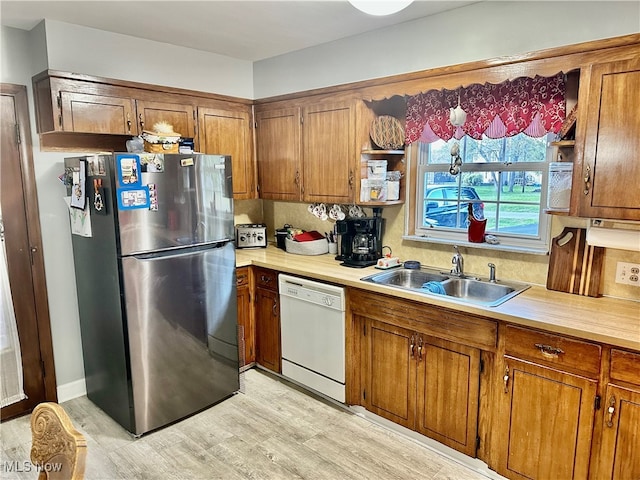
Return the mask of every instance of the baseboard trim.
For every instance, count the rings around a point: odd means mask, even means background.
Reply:
[[[62,403],[66,401],[86,395],[86,385],[85,380],[83,377],[82,379],[64,384],[57,387],[58,403]]]
[[[476,472],[492,480],[508,480],[496,472],[490,469],[486,463],[479,459],[471,457],[432,439],[370,412],[363,407],[359,406],[350,406],[346,408],[353,413],[375,424],[399,434],[435,452]]]

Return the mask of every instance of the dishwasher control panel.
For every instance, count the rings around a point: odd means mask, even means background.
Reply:
[[[279,277],[279,289],[280,295],[298,299],[305,302],[323,306],[340,311],[344,311],[344,307],[345,301],[343,288],[316,282],[304,279],[281,274]]]

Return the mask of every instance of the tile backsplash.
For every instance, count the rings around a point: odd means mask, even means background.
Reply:
[[[542,286],[546,285],[549,255],[533,255],[509,252],[493,251],[478,248],[460,247],[465,260],[465,271],[483,276],[488,276],[487,262],[495,263],[498,278],[521,281]],[[280,228],[286,223],[305,230],[330,231],[335,223],[331,220],[321,221],[307,211],[308,203],[298,203],[254,200],[234,201],[236,223],[266,223],[269,241],[275,243],[275,228]],[[426,265],[450,269],[453,248],[448,245],[402,240],[404,225],[404,206],[392,206],[383,208],[383,216],[386,221],[382,244],[390,246],[394,256],[399,256],[401,260],[417,260]],[[605,254],[602,291],[604,295],[640,301],[640,288],[614,283],[616,263],[620,261],[635,263],[640,263],[640,253],[622,250],[606,249]],[[552,236],[558,236],[565,226],[574,227],[586,227],[587,219],[558,216],[554,216],[552,223]],[[372,214],[371,209],[364,209],[367,216]]]

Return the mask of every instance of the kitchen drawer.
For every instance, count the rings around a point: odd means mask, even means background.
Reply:
[[[278,291],[277,272],[273,270],[260,268],[256,268],[254,271],[255,277],[255,286],[258,288],[264,288],[276,292]]]
[[[236,281],[237,287],[244,286],[249,284],[249,267],[241,267],[236,269]]]
[[[505,329],[505,353],[514,357],[553,367],[559,370],[586,375],[592,378],[597,377],[600,369],[601,353],[601,346],[599,345],[548,333],[507,325]]]
[[[640,354],[625,351],[617,349],[611,349],[610,370],[610,376],[611,380],[616,380],[630,383],[640,385]]]

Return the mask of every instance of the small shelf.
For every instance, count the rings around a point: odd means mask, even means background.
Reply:
[[[380,207],[404,204],[404,200],[391,200],[391,201],[369,202],[356,202],[359,206],[366,207]]]
[[[550,143],[550,145],[560,147],[574,147],[575,145],[575,140],[562,140],[558,141],[554,141]]]
[[[569,216],[570,212],[565,210],[566,211],[547,209],[543,209],[543,212],[546,214],[560,216]]]
[[[405,150],[385,150],[369,149],[365,149],[367,150],[362,150],[361,154],[372,155],[380,154],[383,155],[403,155],[405,154]]]

